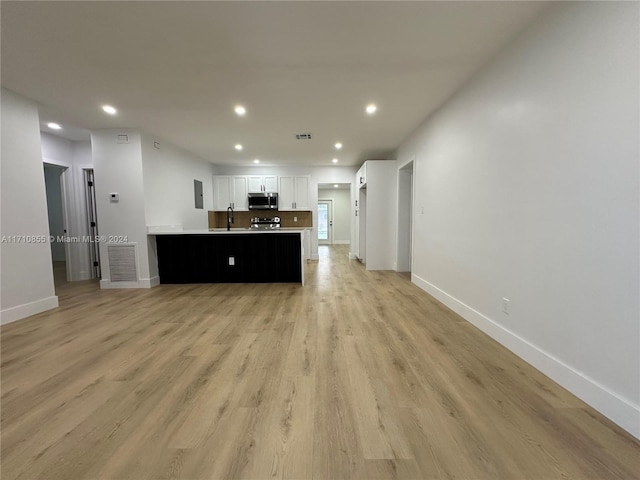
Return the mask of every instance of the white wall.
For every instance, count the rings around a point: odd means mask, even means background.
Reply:
[[[318,200],[332,200],[333,208],[333,244],[349,244],[351,239],[351,202],[350,189],[318,189]]]
[[[210,163],[175,147],[165,141],[158,140],[143,133],[142,141],[145,212],[147,225],[152,226],[181,225],[185,229],[208,229],[208,211],[213,210],[212,178],[215,171],[214,166]],[[194,203],[194,180],[203,182],[204,209],[196,209]],[[154,147],[154,142],[159,143],[160,149]]]
[[[90,141],[80,142],[67,140],[41,131],[42,155],[43,162],[68,168],[64,175],[66,198],[68,236],[82,239],[82,237],[89,234],[87,218],[83,169],[92,168],[93,164]],[[68,268],[71,281],[86,280],[91,278],[91,270],[89,248],[89,243],[80,241],[66,243]]]
[[[639,181],[639,70],[638,20],[640,4],[634,2],[581,2],[556,5],[403,143],[398,151],[398,165],[416,156],[415,187],[413,281],[636,436],[640,436]],[[501,298],[510,298],[510,315],[501,312]]]
[[[93,130],[91,133],[95,180],[96,203],[99,225],[99,235],[107,237],[107,242],[100,242],[100,259],[102,278],[100,283],[102,288],[124,287],[131,288],[148,288],[160,282],[154,265],[149,263],[149,250],[145,217],[145,201],[143,181],[142,141],[140,132],[128,129]],[[127,243],[136,245],[138,266],[138,282],[123,282],[111,283],[107,251],[107,244],[110,236],[117,237],[126,237]],[[128,135],[129,143],[117,143],[117,135]],[[110,193],[119,193],[119,202],[113,204],[110,200]]]
[[[58,306],[58,300],[54,292],[53,274],[51,258],[43,168],[41,154],[38,108],[33,102],[2,87],[1,94],[1,126],[0,183],[1,189],[0,204],[0,234],[3,238],[15,236],[29,236],[31,241],[22,240],[16,243],[2,241],[0,253],[0,323],[5,324]],[[46,239],[43,243],[33,239]]]

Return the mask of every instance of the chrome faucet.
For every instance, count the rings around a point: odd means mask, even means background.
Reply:
[[[232,225],[234,223],[233,210],[233,209],[230,205],[227,209],[227,231],[230,231],[231,227],[231,223]]]

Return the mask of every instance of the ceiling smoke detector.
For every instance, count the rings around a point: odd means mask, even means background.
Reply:
[[[308,140],[312,139],[312,134],[310,133],[300,133],[295,135],[297,140]]]

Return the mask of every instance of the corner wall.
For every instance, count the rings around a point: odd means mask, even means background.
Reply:
[[[100,236],[106,239],[100,242],[101,288],[148,288],[159,283],[159,278],[150,272],[147,231],[145,217],[145,202],[143,186],[143,175],[141,134],[134,130],[124,129],[91,131],[95,181],[96,204]],[[111,273],[109,267],[108,244],[124,244],[135,245],[138,269],[136,282],[111,282]],[[117,193],[120,199],[117,203],[111,202],[110,193]],[[128,143],[119,143],[118,136],[127,135]]]
[[[208,229],[208,211],[213,209],[213,203],[212,178],[215,170],[213,164],[175,147],[167,142],[158,140],[143,133],[142,141],[143,176],[145,203],[145,213],[147,225],[155,226],[174,225],[180,225],[185,229]],[[203,185],[203,209],[196,209],[194,202],[194,180],[200,180]]]
[[[29,100],[3,88],[1,92],[1,150],[0,157],[1,207],[0,235],[3,239],[0,252],[0,323],[5,324],[59,306],[54,289],[44,177],[41,151],[39,118],[37,106]]]
[[[415,157],[414,250],[412,270],[414,282],[625,429],[640,438],[640,263],[639,112],[640,98],[638,18],[640,5],[635,2],[572,2],[555,5],[402,144],[398,151],[398,166]],[[509,314],[502,313],[502,298],[509,299]]]

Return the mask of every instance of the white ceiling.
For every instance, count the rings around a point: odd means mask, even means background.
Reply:
[[[1,85],[41,103],[41,122],[56,121],[66,127],[60,134],[73,139],[86,138],[86,131],[71,128],[140,128],[217,164],[249,165],[258,157],[263,165],[331,165],[331,159],[337,156],[340,165],[356,165],[367,159],[388,158],[400,143],[492,56],[539,14],[546,4],[539,2],[192,2],[188,1],[96,2],[14,2],[1,1]],[[116,106],[120,112],[113,118],[99,110],[104,102]],[[378,104],[378,113],[368,117],[363,110],[370,101]],[[237,117],[232,109],[239,102],[249,110],[244,118]],[[297,141],[294,135],[300,132],[312,132],[313,140]],[[339,153],[332,147],[337,140],[345,145]],[[233,149],[238,142],[245,146],[241,153]]]

